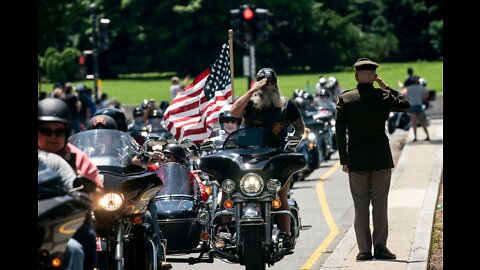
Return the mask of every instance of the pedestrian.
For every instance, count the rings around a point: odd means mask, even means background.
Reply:
[[[428,98],[429,93],[424,86],[420,85],[420,77],[415,77],[414,82],[403,90],[401,94],[405,94],[410,104],[410,108],[409,110],[411,118],[411,127],[413,128],[414,136],[413,142],[417,142],[417,124],[419,123],[423,129],[426,135],[425,142],[430,140],[428,131],[427,127],[426,114],[423,105]]]
[[[234,102],[231,109],[232,116],[236,118],[242,118],[246,127],[261,127],[271,131],[277,138],[280,143],[284,143],[287,136],[289,125],[294,128],[294,136],[301,138],[305,130],[304,122],[299,111],[294,102],[286,97],[281,95],[277,83],[277,77],[275,71],[270,68],[263,68],[257,73],[256,80],[248,91]],[[293,245],[293,241],[291,231],[290,217],[286,215],[280,215],[279,220],[280,234],[284,239],[286,247]],[[291,176],[279,193],[281,204],[280,210],[290,210],[287,198],[287,194],[290,188]]]
[[[180,90],[180,82],[179,77],[175,76],[174,75],[171,79],[170,93],[171,95],[172,100],[174,99]]]
[[[391,171],[394,165],[388,138],[385,132],[385,123],[391,111],[407,111],[410,106],[405,97],[385,84],[375,71],[380,65],[367,58],[359,58],[354,65],[357,87],[343,92],[339,97],[336,109],[336,137],[341,164],[344,172],[348,173],[350,188],[354,204],[355,214],[354,226],[359,253],[356,257],[357,260],[384,259],[395,259],[396,255],[387,248],[388,226],[387,206],[391,177]],[[370,230],[370,213],[369,208],[372,203],[373,227],[373,236]],[[373,87],[375,80],[379,85],[381,89]],[[375,254],[372,257],[372,240]]]

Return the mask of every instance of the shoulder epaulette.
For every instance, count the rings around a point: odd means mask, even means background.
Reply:
[[[344,94],[353,90],[356,90],[358,88],[354,88],[352,89],[345,90],[340,94]]]

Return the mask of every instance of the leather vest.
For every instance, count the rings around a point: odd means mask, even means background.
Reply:
[[[271,131],[278,138],[281,143],[283,143],[287,135],[287,128],[289,124],[286,116],[287,112],[288,98],[285,98],[285,105],[281,108],[275,107],[264,110],[258,110],[252,105],[252,110],[248,118],[245,118],[245,127],[262,127],[266,129]]]

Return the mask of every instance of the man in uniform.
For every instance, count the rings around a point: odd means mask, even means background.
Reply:
[[[385,133],[385,122],[391,111],[406,111],[411,106],[405,97],[385,84],[375,73],[379,65],[367,58],[361,58],[354,64],[355,72],[355,78],[358,83],[355,89],[344,91],[339,97],[336,109],[336,136],[341,165],[343,165],[343,171],[349,174],[349,181],[355,209],[355,218],[354,225],[359,252],[356,258],[357,260],[384,259],[395,259],[396,255],[389,251],[387,247],[388,227],[387,206],[391,177],[391,170],[394,166],[388,138]],[[369,224],[370,216],[369,207],[372,203],[373,227],[373,235],[371,235]],[[373,238],[374,256],[371,255],[372,240]],[[372,85],[376,81],[381,88],[376,88]]]

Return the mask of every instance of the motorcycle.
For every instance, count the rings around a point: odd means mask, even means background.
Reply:
[[[62,266],[62,261],[68,242],[83,223],[86,217],[87,212],[90,208],[89,198],[88,195],[83,196],[80,192],[80,188],[69,190],[65,188],[59,174],[48,168],[44,163],[39,163],[38,172],[38,240],[37,244],[38,256],[38,269],[57,269]]]
[[[265,269],[266,265],[272,266],[286,255],[291,254],[299,235],[300,221],[299,212],[292,200],[293,206],[291,210],[277,210],[281,205],[278,194],[292,174],[304,168],[306,164],[305,159],[302,154],[293,151],[301,140],[289,139],[283,148],[273,133],[262,128],[247,128],[237,130],[229,135],[224,143],[222,150],[201,158],[199,166],[201,170],[211,175],[216,179],[227,196],[224,205],[226,209],[217,211],[210,219],[210,242],[213,249],[209,252],[211,257],[216,256],[244,266],[247,270],[254,269]],[[288,215],[291,220],[291,234],[293,238],[292,246],[285,245],[278,228],[277,215]],[[230,239],[226,239],[224,247],[215,245],[215,234],[219,226],[230,225],[233,235]],[[222,216],[228,216],[233,219],[226,224],[222,221]]]
[[[320,155],[320,151],[317,144],[317,137],[314,132],[310,131],[306,131],[306,133],[303,139],[297,148],[297,152],[302,153],[306,161],[307,166],[303,169],[293,175],[291,183],[291,187],[293,187],[294,183],[298,181],[302,181],[306,179],[314,170],[320,167],[321,159]]]
[[[206,226],[209,216],[201,199],[195,180],[192,193],[188,168],[182,164],[171,162],[163,164],[155,171],[164,184],[156,198],[158,223],[161,231],[166,240],[166,254],[200,252],[199,259],[209,250],[208,239],[208,230]],[[189,262],[195,259],[188,258]]]
[[[99,202],[100,206],[95,212],[96,222],[98,260],[99,264],[97,268],[104,269],[159,269],[164,258],[157,258],[157,247],[164,251],[163,242],[161,246],[157,246],[157,236],[149,223],[144,223],[143,218],[146,213],[149,202],[154,199],[163,184],[155,172],[149,172],[141,166],[132,164],[132,157],[143,155],[134,139],[126,132],[108,129],[93,129],[71,135],[68,141],[76,146],[88,155],[91,161],[97,166],[104,181],[104,189],[105,193]],[[105,145],[104,136],[112,139],[111,145]],[[148,140],[144,144],[156,143]]]

